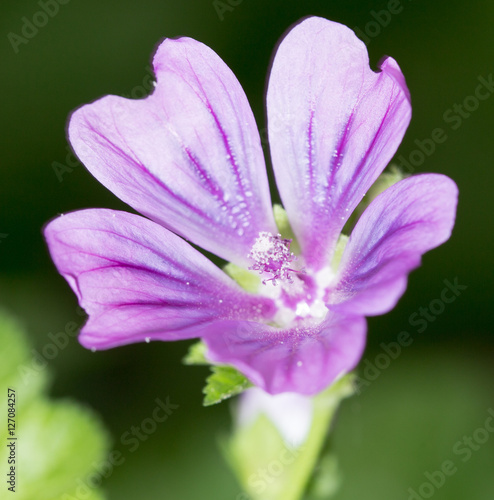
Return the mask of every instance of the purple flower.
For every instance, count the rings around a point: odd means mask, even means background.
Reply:
[[[396,62],[389,57],[382,62],[378,74],[370,70],[366,48],[347,27],[313,16],[296,25],[281,42],[273,61],[267,93],[267,114],[271,156],[278,189],[300,252],[295,256],[290,241],[277,233],[260,139],[246,96],[232,72],[212,50],[191,38],[165,39],[153,57],[157,84],[152,95],[139,101],[109,95],[73,112],[67,132],[73,149],[93,175],[111,191],[147,218],[114,210],[90,209],[67,214],[48,223],[45,233],[54,263],[73,289],[89,317],[80,334],[80,342],[88,348],[103,349],[146,340],[178,340],[199,337],[207,344],[209,360],[235,366],[256,385],[273,394],[287,391],[310,395],[319,392],[358,363],[365,345],[366,317],[390,311],[406,288],[407,274],[419,265],[422,254],[449,239],[455,216],[457,189],[453,181],[440,174],[424,174],[404,179],[384,191],[369,205],[354,227],[336,269],[333,260],[341,230],[356,207],[393,156],[411,119],[411,104],[404,78]],[[245,290],[184,240],[188,241],[261,277],[256,294]]]

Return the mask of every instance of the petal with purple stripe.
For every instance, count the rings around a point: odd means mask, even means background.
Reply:
[[[385,59],[377,74],[370,69],[366,47],[351,30],[340,24],[312,16],[295,26],[282,41],[275,55],[269,80],[267,102],[269,140],[276,180],[285,209],[309,267],[316,269],[327,265],[341,229],[361,199],[391,159],[402,139],[411,117],[410,101],[404,78],[396,62],[390,58]]]
[[[69,124],[69,139],[77,155],[94,176],[121,199],[143,214],[218,256],[241,265],[248,265],[247,255],[260,231],[275,231],[264,159],[256,124],[246,97],[237,79],[221,59],[208,47],[188,37],[175,40],[167,39],[160,45],[154,58],[157,85],[152,94],[143,100],[132,100],[114,96],[108,96],[74,111]]]
[[[455,183],[447,177],[439,174],[423,174],[402,180],[381,193],[367,208],[360,218],[353,231],[343,254],[337,278],[337,284],[329,299],[332,308],[346,314],[378,315],[391,310],[406,289],[408,272],[420,265],[421,254],[444,243],[450,236],[455,220],[458,190]]]
[[[354,368],[360,359],[365,346],[366,328],[365,318],[345,315],[330,312],[322,322],[315,322],[283,329],[257,323],[242,321],[227,321],[222,324],[222,335],[205,336],[204,340],[208,348],[208,358],[214,362],[233,365],[250,379],[253,384],[272,394],[291,392],[307,395],[314,395]]]
[[[81,332],[80,341],[85,347],[101,349],[146,340],[177,340],[196,337],[207,334],[222,335],[217,325],[220,320],[265,318],[272,314],[271,301],[246,293],[214,264],[179,237],[157,224],[140,216],[111,210],[90,209],[66,214],[50,222],[45,229],[45,236],[53,259],[59,271],[66,279],[78,297],[80,304],[90,316]]]

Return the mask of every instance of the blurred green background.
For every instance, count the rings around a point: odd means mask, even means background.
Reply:
[[[409,488],[429,494],[425,473],[439,470],[446,460],[452,460],[458,470],[432,493],[436,499],[493,499],[494,435],[470,454],[460,454],[457,442],[476,433],[494,408],[493,379],[494,337],[492,331],[493,266],[494,100],[492,87],[484,101],[472,99],[481,77],[487,81],[494,71],[494,5],[487,0],[459,1],[446,0],[336,1],[261,0],[199,1],[64,0],[57,14],[33,36],[14,48],[11,33],[21,36],[24,15],[29,21],[42,9],[37,1],[3,0],[0,9],[1,112],[0,229],[0,305],[20,319],[29,332],[38,354],[70,322],[83,323],[73,294],[52,266],[41,233],[42,226],[57,214],[84,207],[127,208],[79,165],[67,163],[66,118],[72,109],[106,94],[141,96],[139,87],[149,82],[148,64],[155,46],[163,37],[190,36],[211,46],[235,72],[247,94],[261,130],[265,127],[263,96],[268,65],[275,44],[286,29],[303,16],[317,15],[344,23],[366,37],[373,66],[384,55],[392,55],[401,65],[413,98],[413,119],[397,155],[415,163],[414,172],[441,172],[455,179],[461,192],[455,233],[449,242],[425,256],[423,266],[412,274],[406,294],[390,314],[369,320],[369,342],[360,374],[383,352],[381,343],[393,342],[401,331],[408,331],[414,341],[358,395],[344,403],[332,439],[340,457],[344,484],[336,499],[410,498]],[[102,484],[110,499],[237,499],[240,491],[217,450],[217,438],[229,430],[229,403],[203,409],[201,390],[207,369],[181,366],[187,343],[136,345],[92,354],[73,339],[48,362],[53,374],[52,397],[71,397],[97,411],[113,437],[113,449],[120,450],[126,459]],[[168,398],[180,407],[134,450],[120,441],[123,434],[152,414],[155,398]],[[445,279],[466,286],[453,303],[440,305]],[[443,129],[448,138],[421,156],[416,151],[437,127]],[[409,318],[431,304],[434,311],[425,328]],[[73,168],[58,178],[53,167],[54,162]]]

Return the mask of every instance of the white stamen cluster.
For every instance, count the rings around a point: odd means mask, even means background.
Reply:
[[[259,271],[260,274],[267,273],[273,276],[263,280],[263,285],[272,280],[274,286],[278,280],[293,283],[293,279],[289,273],[298,271],[290,268],[290,263],[296,260],[296,256],[290,251],[290,244],[292,240],[282,238],[280,234],[274,235],[269,232],[260,232],[248,256],[255,264],[248,269]]]

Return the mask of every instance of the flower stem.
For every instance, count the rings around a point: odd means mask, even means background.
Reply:
[[[338,381],[329,388],[312,399],[313,416],[310,430],[303,443],[293,447],[287,443],[272,420],[265,414],[260,414],[255,421],[246,426],[238,426],[224,447],[225,454],[243,489],[236,499],[241,500],[300,500],[306,491],[319,459],[320,454],[329,432],[333,419],[342,400],[353,394],[352,375],[347,375]],[[336,468],[326,467],[324,474],[334,474]],[[335,478],[325,478],[326,483],[336,484]]]

